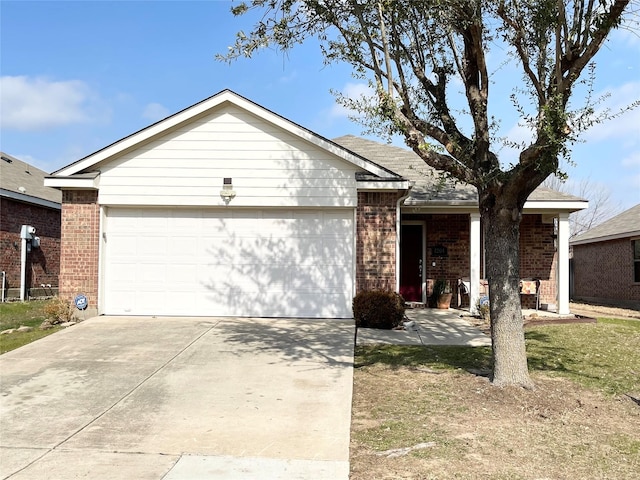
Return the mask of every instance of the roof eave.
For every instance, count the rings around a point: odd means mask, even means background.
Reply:
[[[358,191],[405,191],[411,189],[411,184],[408,180],[386,179],[373,180],[369,179],[370,180],[360,180],[356,183]]]
[[[567,213],[571,213],[588,208],[588,201],[578,200],[567,201],[557,200],[534,200],[525,202],[523,209],[523,213],[549,213],[549,211]]]
[[[93,172],[89,174],[81,174],[67,177],[65,176],[53,176],[45,177],[44,186],[61,189],[68,189],[97,190],[99,187],[99,172]]]
[[[13,200],[25,203],[27,203],[44,207],[59,210],[61,209],[61,203],[56,202],[48,200],[38,197],[36,197],[5,189],[0,189],[0,196]]]
[[[640,230],[634,230],[636,231],[625,232],[609,235],[595,237],[582,240],[578,239],[574,240],[570,240],[569,244],[573,246],[577,245],[581,245],[593,243],[597,243],[607,241],[623,239],[629,238],[640,237]]]

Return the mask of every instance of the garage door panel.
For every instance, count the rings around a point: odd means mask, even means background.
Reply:
[[[289,316],[318,317],[350,317],[353,292],[353,210],[328,211],[316,210],[241,210],[131,209],[107,209],[105,260],[105,314],[173,315]]]

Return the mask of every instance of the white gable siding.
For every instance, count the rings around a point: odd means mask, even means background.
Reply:
[[[224,177],[231,177],[236,196],[229,205],[236,207],[290,207],[294,206],[313,207],[355,207],[357,202],[355,174],[358,168],[236,107],[228,105],[207,116],[194,121],[122,156],[101,166],[99,202],[104,205],[142,205],[225,206],[220,194]]]

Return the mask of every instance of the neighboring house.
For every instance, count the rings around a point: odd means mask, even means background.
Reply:
[[[578,300],[640,309],[640,203],[605,222],[571,239],[573,275],[573,297]]]
[[[0,269],[4,274],[4,298],[20,298],[22,271],[22,244],[21,233],[22,225],[35,227],[36,231],[35,235],[40,238],[40,246],[25,254],[25,298],[31,297],[48,296],[57,293],[60,263],[61,211],[61,192],[53,188],[44,186],[44,178],[49,174],[5,153],[1,153],[0,168]]]
[[[63,190],[61,294],[69,298],[83,292],[93,313],[124,315],[212,315],[329,318],[350,318],[352,297],[360,290],[378,288],[400,290],[414,299],[425,301],[432,279],[469,278],[471,306],[477,300],[483,275],[481,226],[475,190],[465,187],[436,189],[429,168],[408,150],[350,137],[330,141],[232,92],[226,90],[56,171],[44,184]],[[542,303],[557,304],[560,312],[568,312],[568,214],[587,206],[585,201],[541,188],[526,203],[521,246],[523,275],[541,279]]]

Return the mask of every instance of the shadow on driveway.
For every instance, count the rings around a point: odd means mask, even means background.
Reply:
[[[97,317],[1,356],[0,478],[142,478],[174,480],[180,478],[290,478],[347,479],[351,400],[352,395],[354,322],[333,320],[115,317]]]

